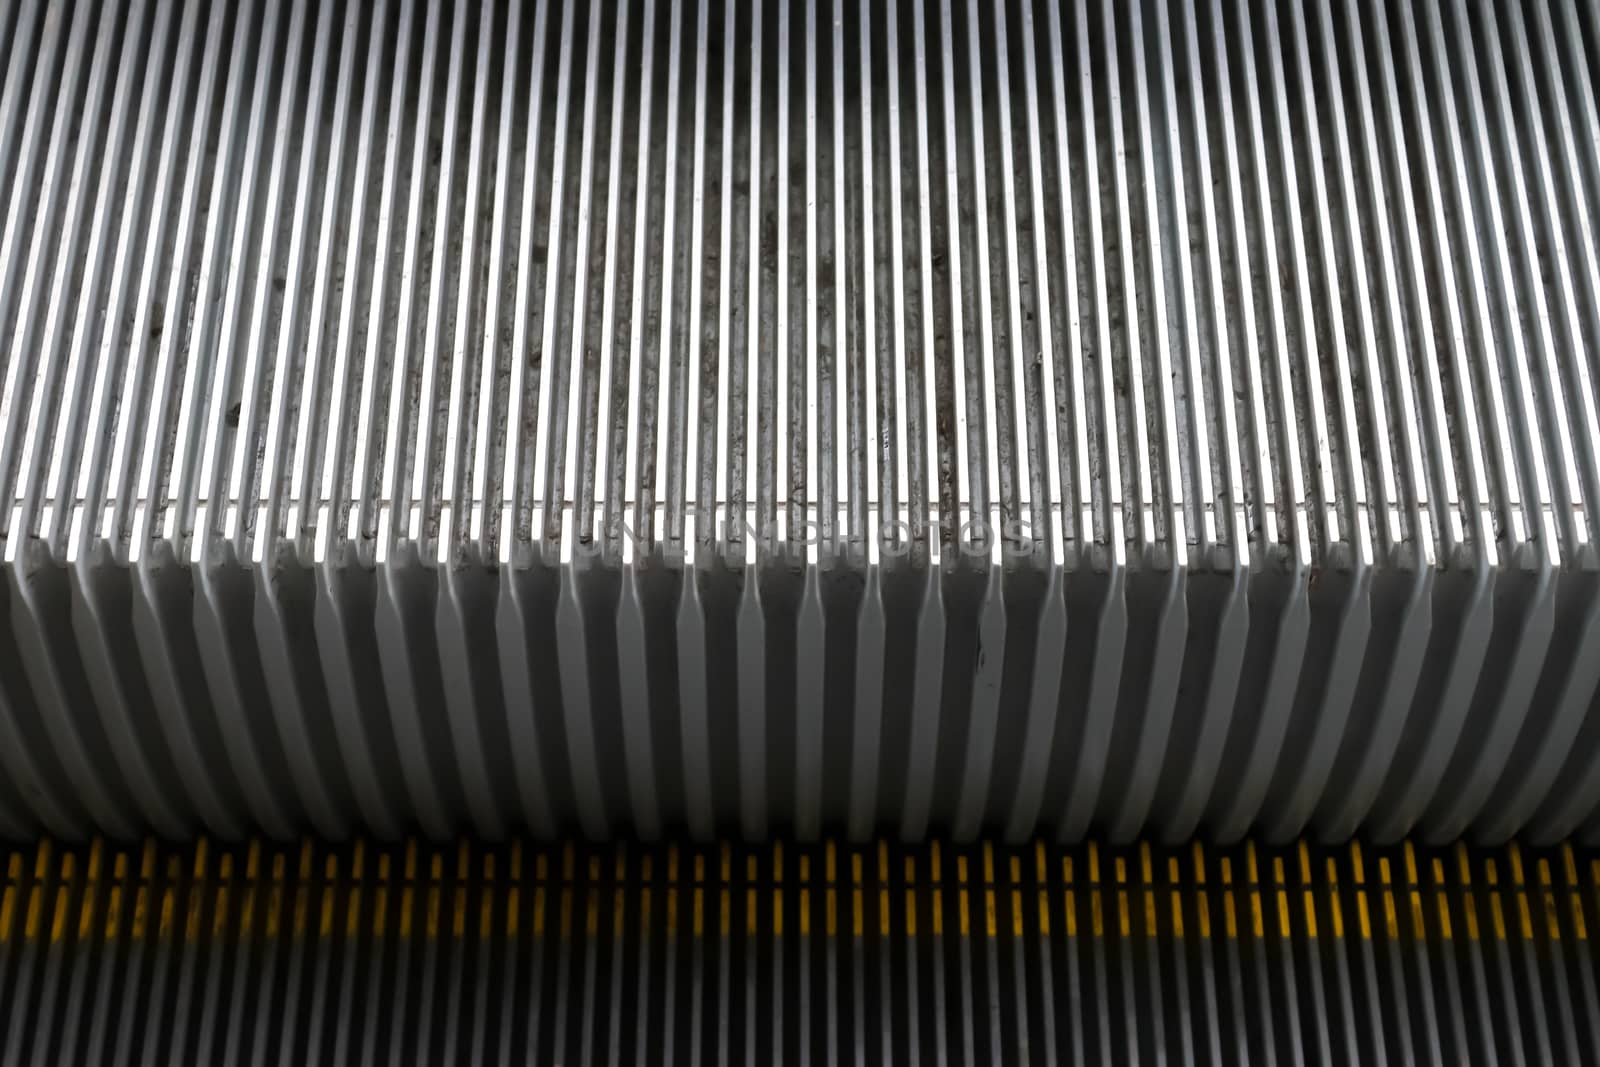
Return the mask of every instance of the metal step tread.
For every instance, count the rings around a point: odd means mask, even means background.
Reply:
[[[1295,838],[1600,840],[1600,563],[1590,525],[1600,501],[1600,122],[1594,94],[1600,20],[1585,0],[1518,3],[660,0],[360,4],[18,0],[0,17],[0,838],[380,834],[718,832],[976,837]]]
[[[584,846],[517,840],[496,845],[356,842],[343,845],[52,846],[0,853],[0,1035],[8,1062],[376,1062],[385,1057],[434,1062],[643,1063],[912,1063],[1585,1062],[1600,1045],[1594,930],[1600,929],[1600,856],[1577,849],[1374,847],[1213,847],[896,844]]]

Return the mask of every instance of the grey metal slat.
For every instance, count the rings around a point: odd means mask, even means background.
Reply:
[[[486,2],[478,9],[476,50],[467,123],[469,127],[461,225],[461,249],[453,334],[449,343],[450,367],[448,411],[442,454],[437,455],[440,499],[430,506],[438,510],[436,541],[439,576],[435,622],[444,694],[471,815],[492,836],[502,836],[506,822],[497,777],[492,771],[487,717],[497,711],[501,697],[497,674],[469,661],[472,645],[481,638],[483,618],[469,604],[463,585],[471,580],[458,553],[458,530],[469,525],[476,501],[467,499],[461,479],[467,445],[466,389],[471,370],[478,288],[483,282],[476,265],[480,254],[485,144],[495,8]],[[429,344],[439,350],[445,349],[445,272],[436,268]],[[463,92],[468,34],[458,33],[452,43],[451,89],[452,109]],[[446,123],[445,144],[459,147],[461,134]],[[493,364],[496,348],[486,344],[478,357]],[[448,250],[448,243],[435,236],[436,253]],[[441,203],[447,199],[448,184],[441,183]]]
[[[927,56],[928,40],[926,0],[908,0],[912,9],[911,48],[913,63],[916,165],[909,173],[919,178],[916,183],[919,263],[916,272],[921,295],[919,331],[923,404],[920,416],[926,470],[922,487],[927,514],[922,528],[928,562],[918,609],[918,623],[905,794],[901,806],[900,837],[907,840],[920,838],[927,833],[943,708],[943,664],[946,634],[942,563],[948,527],[953,517],[943,515],[938,405],[935,363],[939,356],[930,336],[934,329],[934,287],[932,239],[932,187],[936,179],[930,163],[930,96]],[[779,258],[779,289],[783,288],[785,261]],[[898,71],[891,65],[890,77],[898,82]],[[779,460],[784,455],[780,434]],[[780,172],[786,157],[780,152]]]
[[[311,520],[308,503],[301,501],[299,517],[302,528],[314,521],[317,539],[312,551],[317,577],[313,623],[326,688],[331,725],[361,819],[384,838],[396,835],[399,821],[390,792],[384,787],[370,727],[362,713],[373,701],[357,676],[359,655],[351,645],[337,542],[339,528],[346,522],[345,457],[354,464],[361,448],[351,451],[350,435],[364,436],[351,399],[358,388],[370,394],[372,371],[358,379],[361,355],[356,349],[359,279],[347,279],[337,310],[330,308],[331,294],[315,302],[307,349],[315,354],[322,338],[322,315],[336,315],[332,344],[332,388],[321,472],[302,466],[302,487],[318,486],[316,493],[327,502]],[[373,6],[365,64],[347,240],[353,248],[365,247],[371,190],[371,167],[377,152],[379,89],[385,69],[386,33],[395,5],[386,2]],[[399,50],[393,62],[399,75],[410,24],[399,33]],[[331,241],[332,210],[324,214],[324,246]],[[302,430],[303,462],[310,462],[311,450]],[[326,274],[319,269],[318,287],[328,284]],[[515,38],[516,21],[514,15],[507,33]],[[373,278],[374,291],[381,292],[381,280]]]
[[[1088,208],[1088,237],[1097,375],[1094,392],[1098,451],[1102,474],[1096,481],[1099,511],[1096,540],[1104,538],[1107,579],[1095,625],[1088,694],[1068,796],[1055,828],[1059,840],[1081,838],[1093,814],[1116,711],[1128,622],[1124,591],[1127,562],[1122,476],[1123,462],[1118,438],[1107,291],[1107,268],[1101,251],[1106,247],[1098,181],[1085,178]],[[1076,44],[1085,164],[1097,159],[1093,49],[1085,0],[1076,4],[1072,38]],[[1052,27],[1052,45],[1058,35]]]

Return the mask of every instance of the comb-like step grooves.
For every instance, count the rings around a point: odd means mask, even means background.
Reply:
[[[1057,837],[1262,838],[1600,839],[1600,603],[1590,518],[1600,500],[1597,15],[1583,0],[1517,3],[622,0],[612,3],[18,2],[0,5],[0,359],[0,837],[399,833],[743,834]]]
[[[538,845],[516,836],[504,843],[219,844],[0,848],[0,1047],[14,1063],[266,1063],[811,1064],[1136,1064],[1592,1062],[1600,1041],[1594,930],[1600,923],[1600,856],[1574,848],[1291,847],[1023,846],[772,841],[761,845]]]

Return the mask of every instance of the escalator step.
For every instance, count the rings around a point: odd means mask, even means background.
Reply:
[[[6,1062],[375,1062],[393,1056],[442,1062],[647,1063],[1351,1062],[1581,1062],[1600,1046],[1595,937],[1600,935],[1600,855],[1571,848],[1257,847],[920,845],[563,845],[519,841],[279,846],[273,843],[56,847],[1,853],[6,873],[0,905],[0,1022]]]

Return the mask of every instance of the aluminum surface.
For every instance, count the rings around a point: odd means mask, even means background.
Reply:
[[[14,1062],[434,1062],[851,1064],[1589,1062],[1600,1042],[1594,930],[1600,921],[1600,858],[1576,849],[1272,848],[992,846],[845,844],[543,846],[517,838],[505,844],[233,844],[0,848],[0,1048]]]
[[[1600,18],[1586,0],[1518,4],[620,0],[613,3],[19,3],[0,5],[0,573],[0,836],[382,835],[743,833],[1056,836],[1375,839],[1600,840],[1600,601],[1590,519],[1599,500],[1600,128],[1594,93]]]

